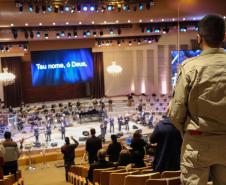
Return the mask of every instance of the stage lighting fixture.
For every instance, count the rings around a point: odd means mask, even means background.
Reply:
[[[7,45],[5,48],[6,53],[7,52],[9,52],[9,47]]]
[[[28,7],[29,12],[33,12],[33,5],[31,3]]]
[[[90,10],[91,12],[95,11],[95,6],[93,5],[90,6]]]
[[[150,39],[148,39],[148,43],[152,43],[152,40]]]
[[[85,38],[87,36],[85,30],[83,33],[83,37]]]
[[[136,11],[137,10],[137,6],[138,5],[134,4],[133,9],[133,11]]]
[[[48,37],[48,33],[45,33],[44,36],[45,40],[46,39],[50,38]]]
[[[88,9],[88,8],[85,4],[82,9],[82,10],[86,12]]]
[[[169,28],[168,27],[164,27],[166,28],[163,28],[163,34],[165,34],[169,32]]]
[[[0,47],[1,52],[4,52],[4,48],[5,47],[1,46]]]
[[[18,3],[18,6],[17,4],[19,11],[19,12],[23,12],[23,3]]]
[[[95,5],[95,11],[98,12],[98,5]]]
[[[60,34],[58,33],[56,33],[56,38],[59,39],[60,38]]]
[[[101,41],[98,41],[98,45],[100,48],[101,44]]]
[[[39,38],[41,37],[41,35],[39,31],[37,32],[36,33],[36,37]]]
[[[78,37],[77,32],[78,31],[73,31],[73,34],[76,39]]]
[[[50,5],[49,4],[47,8],[48,12],[52,12],[52,6]]]
[[[138,45],[142,44],[141,43],[140,39],[139,41],[138,39]]]
[[[68,36],[68,38],[71,38],[71,33],[69,31]]]
[[[141,2],[139,5],[139,10],[143,10],[143,4]]]
[[[102,12],[104,12],[106,9],[107,8],[103,5],[102,4],[101,11]]]
[[[123,10],[126,11],[127,9],[127,5],[124,4],[123,6]]]
[[[150,33],[152,31],[151,27],[147,27],[146,29],[146,33]]]
[[[100,36],[103,36],[103,31],[100,31]]]
[[[110,29],[110,35],[113,35],[114,33],[113,29]]]
[[[77,5],[77,11],[80,12],[81,10],[81,5]]]
[[[46,6],[44,5],[42,5],[42,13],[46,13]]]
[[[158,28],[154,28],[154,33],[160,33],[160,29]]]
[[[71,11],[71,13],[74,13],[75,11],[75,6],[72,6]]]
[[[186,32],[187,31],[187,27],[181,27],[180,30],[182,32]]]
[[[112,5],[108,5],[107,8],[108,11],[112,11],[113,10],[113,6]]]
[[[119,28],[117,31],[119,36],[121,33],[121,29]]]
[[[121,43],[119,39],[117,42],[118,46],[121,46]]]
[[[40,9],[40,8],[37,4],[35,7],[35,12],[38,13],[39,13]]]
[[[64,11],[64,7],[62,6],[59,7],[60,13],[63,13]]]
[[[28,49],[27,45],[24,45],[25,46],[23,46],[25,53]]]
[[[195,31],[198,31],[198,26],[195,26]]]
[[[90,30],[86,31],[86,36],[90,36],[90,31],[88,31]]]
[[[59,9],[58,7],[54,7],[54,12],[57,13],[58,13]]]
[[[61,31],[60,36],[62,37],[66,36],[65,35],[64,31]]]
[[[34,37],[34,35],[33,31],[30,31],[30,38],[33,39]]]
[[[151,7],[150,1],[149,3],[146,3],[146,8],[148,11]]]
[[[118,12],[122,11],[121,10],[121,6],[122,8],[121,4],[118,4],[117,7]]]
[[[28,39],[29,35],[27,31],[25,31],[24,34],[25,38]]]
[[[64,9],[67,13],[68,11],[69,13],[70,9],[69,5],[65,5]]]
[[[132,44],[132,41],[129,41],[129,46],[133,45]]]
[[[96,31],[94,31],[93,34],[94,37],[98,36],[97,35]]]
[[[15,39],[17,39],[18,35],[17,30],[13,29],[12,32],[14,40]]]

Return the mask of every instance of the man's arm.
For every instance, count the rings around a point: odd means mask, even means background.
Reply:
[[[71,138],[75,144],[75,148],[78,147],[79,143],[72,135]]]
[[[172,122],[179,131],[180,131],[181,135],[183,135],[184,129],[184,125],[187,118],[187,104],[189,93],[189,84],[188,79],[183,68],[184,67],[181,67],[177,82],[175,87],[174,92],[173,98],[170,103],[169,110],[169,115]]]
[[[156,126],[150,138],[150,143],[153,144],[158,143],[159,133],[159,128],[160,127]]]

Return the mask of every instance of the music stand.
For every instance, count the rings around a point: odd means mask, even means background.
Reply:
[[[32,149],[32,144],[27,144],[25,145],[25,149],[29,150],[28,151],[28,155],[29,165],[26,169],[26,170],[33,171],[37,169],[33,166],[32,165],[31,153]]]

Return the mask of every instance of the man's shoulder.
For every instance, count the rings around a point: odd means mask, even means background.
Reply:
[[[4,147],[17,147],[17,143],[13,141],[5,141],[2,143]]]

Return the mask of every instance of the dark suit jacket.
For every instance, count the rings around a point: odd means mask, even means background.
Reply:
[[[166,170],[175,171],[180,169],[180,155],[182,140],[180,133],[174,126],[169,119],[170,118],[165,118],[164,120],[160,121],[154,130],[150,140],[151,143],[157,143],[156,152],[155,152],[153,165],[154,171],[158,171],[161,172]]]
[[[102,143],[101,139],[95,136],[96,137],[91,137],[87,139],[86,144],[86,151],[88,152],[89,162],[90,164],[94,162],[95,161],[97,161],[97,154],[98,150],[102,148]]]

